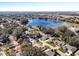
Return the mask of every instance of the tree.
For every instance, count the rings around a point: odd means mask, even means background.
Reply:
[[[26,25],[28,22],[27,18],[26,20],[20,20],[20,22],[22,25]]]
[[[59,30],[62,34],[62,35],[66,36],[70,36],[71,37],[75,35],[72,31],[68,30],[68,28],[66,27],[64,27]]]
[[[42,49],[36,47],[32,47],[32,46],[29,42],[25,41],[24,42],[23,41],[21,45],[22,55],[25,56],[42,56],[46,54],[44,53],[43,53]]]
[[[75,36],[71,38],[68,42],[69,44],[78,48],[79,48],[79,36]]]
[[[23,28],[19,27],[15,29],[14,30],[12,34],[13,36],[17,37],[17,39],[21,37],[19,36],[21,36],[23,32]]]

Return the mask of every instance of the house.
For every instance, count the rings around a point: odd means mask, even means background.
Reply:
[[[35,40],[31,38],[29,38],[29,40],[33,45],[36,44],[36,40]]]
[[[3,24],[0,24],[0,26],[3,30],[4,28]]]
[[[34,44],[33,47],[43,48],[43,46],[39,44]]]
[[[62,47],[66,44],[65,43],[61,41],[57,40],[54,40],[54,43],[59,46]]]
[[[65,45],[68,50],[69,51],[73,52],[77,50],[77,48],[69,45],[67,44]]]
[[[79,49],[75,54],[75,56],[79,56]]]
[[[48,49],[44,51],[48,56],[54,56],[55,54],[55,52],[50,49]]]

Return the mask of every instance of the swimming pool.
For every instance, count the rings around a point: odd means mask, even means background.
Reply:
[[[29,26],[37,26],[50,27],[55,27],[63,25],[62,24],[62,22],[53,20],[49,20],[41,19],[31,19],[33,20],[29,20],[28,25]]]

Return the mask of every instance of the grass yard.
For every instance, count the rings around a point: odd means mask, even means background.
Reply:
[[[65,53],[65,50],[63,48],[59,48],[60,51],[64,53]]]
[[[54,47],[56,47],[56,46],[53,41],[48,41],[47,43]]]
[[[43,43],[39,41],[40,42],[36,42],[41,45],[43,44]]]

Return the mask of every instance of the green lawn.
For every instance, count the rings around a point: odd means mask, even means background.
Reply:
[[[64,41],[64,36],[62,35],[60,35],[59,40]]]
[[[51,48],[49,46],[45,45],[44,47],[48,49],[49,48]]]
[[[43,44],[43,43],[39,41],[40,42],[36,42],[41,45]]]
[[[47,43],[53,46],[53,47],[57,47],[56,46],[53,41],[48,41]]]
[[[65,53],[65,50],[63,48],[59,48],[60,51],[64,53]]]

